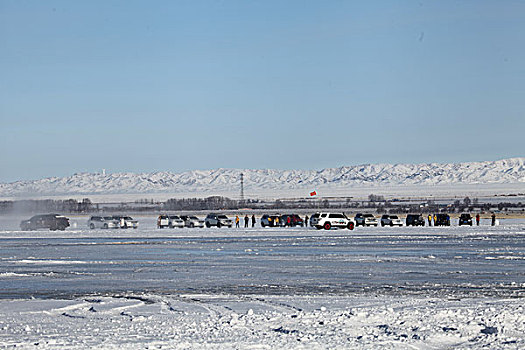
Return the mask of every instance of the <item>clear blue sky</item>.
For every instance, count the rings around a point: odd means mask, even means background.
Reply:
[[[110,172],[186,171],[191,169],[240,168],[317,169],[364,163],[406,163],[490,160],[525,155],[525,1],[130,1],[0,1],[0,182],[68,175],[77,172],[106,170]]]

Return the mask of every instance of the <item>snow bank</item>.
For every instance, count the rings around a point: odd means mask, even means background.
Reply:
[[[284,296],[181,295],[171,296],[149,295],[118,295],[110,297],[94,297],[72,300],[24,300],[0,301],[0,347],[35,348],[76,348],[131,349],[164,348],[189,349],[333,349],[407,348],[424,349],[451,348],[475,349],[485,347],[493,349],[516,349],[525,347],[525,316],[523,301],[519,299],[451,299],[369,296]]]

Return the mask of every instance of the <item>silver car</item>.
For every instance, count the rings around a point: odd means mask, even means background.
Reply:
[[[211,213],[210,215],[209,213],[205,219],[205,223],[206,227],[216,226],[219,227],[226,226],[230,228],[233,226],[233,222],[226,215],[220,214],[215,214]]]
[[[88,227],[91,229],[101,228],[102,229],[119,228],[119,221],[110,216],[91,216],[87,223]]]
[[[187,216],[185,215],[180,217],[185,223],[185,227],[191,227],[189,228],[199,227],[201,228],[205,226],[205,222],[195,216]]]

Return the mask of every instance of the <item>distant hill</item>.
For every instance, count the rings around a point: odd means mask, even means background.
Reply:
[[[371,164],[314,170],[231,169],[199,170],[178,173],[164,172],[142,173],[116,173],[103,175],[99,173],[80,173],[65,177],[55,177],[29,181],[20,181],[0,184],[0,196],[5,197],[19,196],[113,194],[131,194],[193,192],[238,191],[240,174],[244,174],[245,189],[255,191],[272,190],[313,189],[319,187],[332,188],[368,186],[441,185],[500,184],[523,183],[525,189],[525,158],[513,158],[496,161],[471,162],[452,164]]]

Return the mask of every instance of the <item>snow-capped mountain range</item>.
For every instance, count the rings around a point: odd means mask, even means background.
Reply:
[[[91,173],[79,173],[66,177],[54,177],[30,181],[20,181],[9,183],[0,183],[0,197],[56,195],[104,194],[132,194],[169,192],[170,193],[210,193],[222,191],[237,191],[240,187],[240,174],[244,173],[244,186],[247,191],[306,189],[314,189],[319,187],[332,188],[421,185],[430,186],[434,185],[477,184],[525,184],[525,157],[492,161],[458,163],[454,164],[371,164],[314,170],[273,170],[231,169],[197,170],[180,173],[163,172],[143,173],[115,173],[111,174]]]

